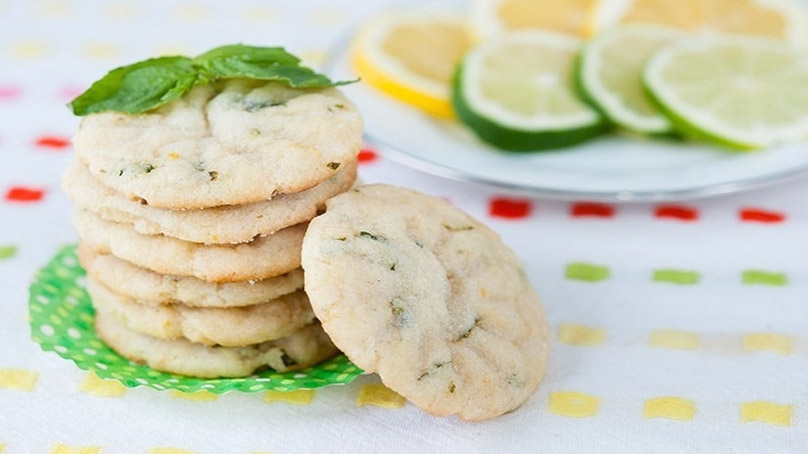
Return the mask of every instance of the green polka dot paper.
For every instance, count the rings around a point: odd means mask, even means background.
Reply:
[[[204,390],[217,394],[233,391],[251,392],[274,391],[290,391],[350,383],[364,372],[342,355],[320,364],[300,371],[279,373],[269,370],[244,378],[201,379],[160,372],[143,365],[134,363],[119,355],[105,344],[96,334],[94,328],[94,310],[84,285],[85,273],[78,262],[75,244],[62,248],[36,275],[30,287],[29,309],[32,338],[44,351],[52,351],[64,358],[71,360],[81,369],[94,372],[103,378],[116,380],[128,387],[146,386],[159,390],[174,390],[189,392]]]

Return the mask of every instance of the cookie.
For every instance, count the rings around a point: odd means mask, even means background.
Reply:
[[[160,274],[137,266],[109,254],[98,254],[85,244],[79,242],[78,251],[79,261],[90,277],[117,293],[150,305],[180,303],[187,306],[198,307],[236,307],[260,304],[294,292],[303,288],[303,271],[299,268],[279,276],[262,280],[225,283],[212,283],[192,277]]]
[[[336,355],[338,351],[334,346],[318,324],[311,324],[282,339],[244,347],[214,347],[193,343],[184,339],[170,340],[159,339],[132,331],[109,314],[98,313],[95,319],[95,329],[101,339],[113,349],[126,358],[139,363],[143,363],[156,370],[183,375],[205,378],[230,377],[240,377],[247,376],[260,369],[270,368],[282,372],[302,369],[316,364]]]
[[[230,79],[195,87],[183,97],[149,113],[134,115],[112,112],[96,113],[83,118],[73,139],[76,155],[103,184],[131,199],[143,200],[153,207],[186,209],[252,203],[270,199],[275,195],[301,192],[330,178],[342,165],[355,160],[362,145],[362,119],[354,105],[336,88],[314,89],[296,89],[274,82],[237,79]]]
[[[327,180],[311,188],[298,193],[277,195],[268,200],[242,205],[232,205],[205,209],[175,210],[153,207],[138,200],[131,200],[100,183],[90,173],[78,160],[73,160],[63,176],[63,187],[78,207],[88,210],[109,221],[132,224],[137,232],[148,234],[160,234],[192,242],[214,244],[239,243],[252,241],[258,235],[271,234],[284,228],[310,220],[323,208],[325,200],[350,188],[356,177],[356,161],[347,161]]]
[[[77,209],[74,214],[73,223],[82,241],[99,253],[114,255],[136,265],[159,273],[194,277],[211,282],[230,282],[265,279],[281,275],[300,267],[300,248],[307,225],[301,224],[281,230],[272,235],[262,236],[249,243],[234,245],[206,245],[188,242],[161,235],[144,235],[133,230],[130,225],[106,221],[84,210]]]
[[[230,347],[250,345],[286,337],[315,320],[305,292],[300,291],[260,304],[235,308],[205,308],[191,307],[180,304],[164,305],[142,304],[131,298],[117,294],[89,277],[87,281],[87,289],[96,312],[110,314],[131,330],[154,337],[171,340],[181,338],[208,345],[218,345]]]
[[[306,290],[315,313],[334,342],[359,368],[379,374],[383,383],[431,414],[443,416],[455,414],[466,420],[488,419],[515,409],[532,395],[544,375],[550,348],[544,310],[516,255],[505,245],[494,231],[442,200],[390,185],[365,185],[330,199],[325,213],[311,221],[303,244],[302,257]]]

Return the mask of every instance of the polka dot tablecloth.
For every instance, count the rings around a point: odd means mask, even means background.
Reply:
[[[157,1],[0,0],[0,401],[0,451],[4,453],[306,453],[310,452],[653,453],[799,453],[808,451],[808,328],[808,181],[799,181],[722,199],[631,205],[537,200],[418,173],[387,159],[385,150],[369,142],[361,153],[360,174],[364,181],[399,184],[447,199],[497,230],[517,252],[544,301],[552,331],[553,353],[546,378],[537,393],[517,411],[488,422],[474,423],[429,416],[380,384],[374,375],[361,376],[348,385],[283,392],[278,391],[214,393],[127,387],[83,370],[53,352],[44,352],[31,338],[27,291],[38,270],[78,238],[70,225],[71,204],[59,188],[59,178],[72,154],[70,137],[78,122],[63,105],[111,67],[169,52],[196,54],[225,43],[283,45],[315,67],[358,20],[385,6],[386,2],[332,1]]]

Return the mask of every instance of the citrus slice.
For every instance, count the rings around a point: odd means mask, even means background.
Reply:
[[[593,34],[618,23],[651,23],[668,26],[691,32],[713,31],[726,33],[760,35],[784,40],[800,46],[808,44],[808,16],[803,5],[796,0],[599,0],[591,16],[592,22],[586,30]]]
[[[630,131],[651,135],[668,134],[672,127],[666,116],[662,114],[650,100],[644,90],[642,82],[642,75],[646,62],[658,49],[682,37],[683,33],[672,28],[652,25],[629,25],[614,28],[597,36],[585,45],[580,57],[577,75],[579,87],[583,96],[599,109],[612,122]]]
[[[371,19],[357,37],[353,50],[353,65],[358,75],[370,85],[399,100],[408,103],[436,116],[447,118],[452,116],[452,109],[449,100],[449,89],[452,73],[457,63],[471,44],[464,19],[456,14],[424,11],[384,15]]]
[[[528,29],[543,29],[580,37],[598,0],[475,0],[471,7],[470,22],[477,36],[483,38],[500,33]]]
[[[726,35],[690,39],[677,42],[658,51],[649,61],[644,72],[644,83],[650,95],[677,128],[686,135],[709,140],[735,149],[757,149],[785,142],[801,140],[808,134],[808,54],[775,40],[759,38]]]
[[[452,85],[452,101],[459,119],[468,126],[483,140],[501,149],[517,151],[527,151],[563,147],[584,141],[597,135],[606,128],[601,115],[577,96],[574,87],[572,73],[581,44],[578,39],[556,33],[536,31],[521,31],[496,36],[482,42],[467,53],[458,68]]]

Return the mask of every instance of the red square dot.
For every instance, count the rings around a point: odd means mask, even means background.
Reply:
[[[600,203],[582,202],[573,204],[571,208],[571,216],[576,217],[591,217],[610,218],[615,216],[615,208],[611,205]]]
[[[359,153],[357,157],[359,163],[367,163],[375,161],[378,159],[378,155],[374,150],[367,148],[363,148]]]
[[[5,198],[7,201],[20,202],[34,202],[39,201],[44,197],[45,191],[42,189],[28,187],[16,186],[11,188],[5,193]]]
[[[784,222],[786,217],[785,214],[779,212],[753,208],[745,208],[740,211],[740,219],[745,222],[774,223],[779,223]]]
[[[500,197],[492,198],[489,204],[489,213],[492,217],[496,217],[510,219],[523,219],[528,217],[532,210],[532,205],[530,201],[525,199],[513,199]]]
[[[0,100],[12,100],[17,98],[22,94],[22,89],[16,86],[6,85],[2,85],[0,88]]]
[[[699,214],[698,210],[692,207],[681,205],[664,205],[656,208],[655,213],[655,217],[673,219],[684,221],[695,221],[699,218]]]
[[[37,147],[49,149],[62,149],[67,148],[70,144],[70,140],[66,137],[51,135],[45,135],[36,139],[35,143]]]

